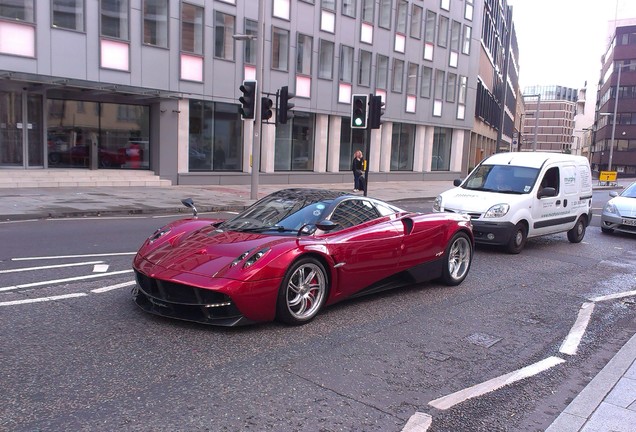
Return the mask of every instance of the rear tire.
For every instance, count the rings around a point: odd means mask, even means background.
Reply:
[[[572,243],[580,243],[583,239],[585,235],[586,230],[587,222],[584,216],[580,216],[577,221],[574,227],[570,230],[567,233],[568,240]]]
[[[328,277],[324,267],[318,260],[310,257],[300,259],[292,264],[286,273],[279,290],[277,302],[277,320],[292,325],[302,325],[311,321],[321,310],[326,300],[328,291]]]
[[[468,235],[460,231],[452,238],[447,247],[444,256],[444,265],[442,275],[440,281],[449,286],[455,286],[460,284],[466,277],[469,271],[472,262],[473,252],[472,244]]]
[[[506,248],[506,251],[511,254],[519,254],[524,247],[527,240],[527,229],[525,225],[520,221],[515,227],[513,234],[510,239],[508,244]]]

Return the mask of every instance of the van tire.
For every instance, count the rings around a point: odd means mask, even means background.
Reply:
[[[572,243],[578,243],[582,241],[585,235],[587,225],[586,220],[584,216],[580,216],[577,221],[574,227],[567,232],[568,240]]]
[[[524,247],[527,240],[527,229],[524,223],[519,222],[516,226],[506,248],[506,251],[511,254],[519,254]]]

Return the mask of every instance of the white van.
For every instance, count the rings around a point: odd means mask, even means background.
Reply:
[[[504,246],[509,253],[520,253],[528,238],[565,231],[570,242],[577,243],[581,241],[591,220],[592,190],[592,178],[588,160],[584,157],[564,154],[537,152],[497,153],[485,159],[463,180],[454,180],[455,188],[444,192],[435,199],[433,210],[437,212],[450,212],[470,214],[476,242]]]

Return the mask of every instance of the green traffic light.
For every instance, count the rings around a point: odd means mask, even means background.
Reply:
[[[360,118],[356,118],[354,121],[356,126],[361,126],[362,124],[362,119]]]

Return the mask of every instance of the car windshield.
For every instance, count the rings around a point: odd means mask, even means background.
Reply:
[[[622,197],[631,198],[636,198],[636,183],[633,183],[619,195]]]
[[[529,193],[532,189],[537,177],[539,170],[535,168],[505,165],[481,165],[475,169],[463,183],[461,187],[465,189],[472,190],[489,191],[502,193],[519,194]]]
[[[324,212],[333,200],[309,194],[305,196],[295,195],[284,196],[280,195],[271,195],[261,200],[238,215],[220,225],[217,229],[247,232],[297,232],[304,226],[313,226],[324,218]]]

